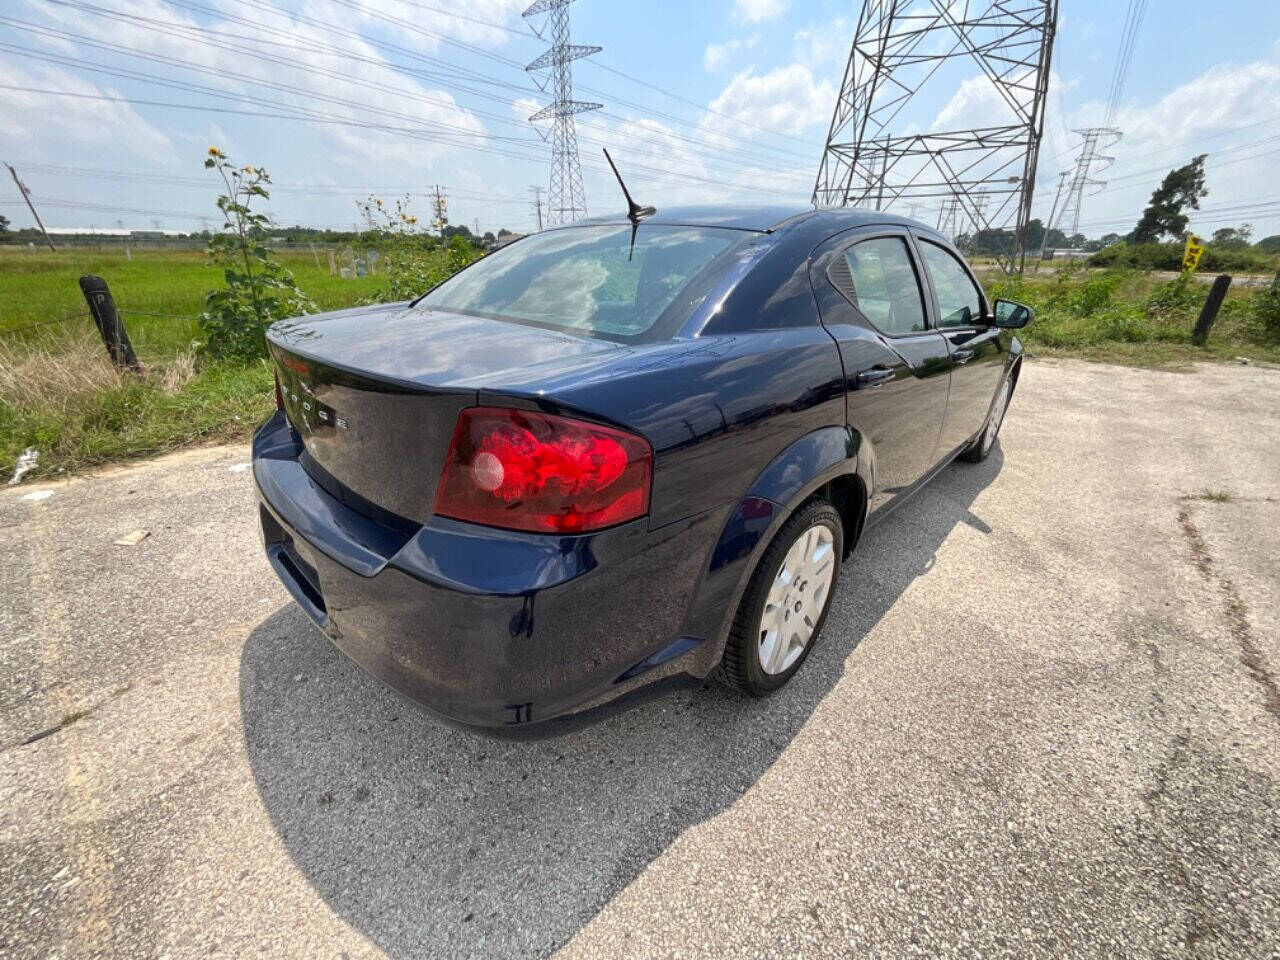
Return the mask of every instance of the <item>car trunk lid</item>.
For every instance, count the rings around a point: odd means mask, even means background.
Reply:
[[[298,318],[275,324],[268,335],[269,348],[280,380],[287,415],[305,444],[304,466],[317,482],[355,508],[375,516],[383,512],[420,524],[428,519],[459,411],[477,402],[477,382],[501,380],[512,371],[538,364],[553,366],[620,349],[614,343],[489,318],[409,308],[403,303]]]

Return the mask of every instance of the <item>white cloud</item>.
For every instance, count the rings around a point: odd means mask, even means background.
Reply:
[[[750,22],[758,22],[782,15],[790,8],[790,0],[735,0],[734,14],[737,18]]]
[[[302,9],[316,20],[393,31],[397,43],[428,51],[440,49],[442,36],[486,47],[501,46],[514,37],[509,31],[493,24],[509,24],[516,29],[526,32],[520,13],[528,6],[528,0],[471,0],[455,5],[463,11],[455,15],[443,11],[449,4],[440,5],[440,12],[425,13],[422,5],[411,0],[379,0],[354,8],[330,6],[326,9],[311,4],[302,4]]]
[[[709,44],[704,50],[704,66],[707,71],[714,71],[725,62],[738,45],[737,40],[722,44]]]
[[[433,88],[394,68],[371,42],[333,35],[278,8],[250,17],[271,27],[262,33],[271,44],[263,48],[269,57],[287,60],[287,67],[244,54],[244,42],[215,37],[209,29],[242,34],[243,24],[202,24],[158,0],[136,0],[129,12],[147,18],[149,23],[92,18],[94,38],[185,63],[192,73],[164,64],[125,62],[133,68],[240,95],[250,95],[295,109],[344,121],[306,125],[330,145],[330,162],[336,157],[352,164],[366,164],[372,153],[385,163],[420,164],[458,147],[481,143],[485,128],[473,113],[459,106],[448,92]],[[71,8],[48,7],[46,18],[81,33],[87,25],[83,14]],[[280,107],[258,103],[232,104],[232,108],[277,113]],[[422,131],[417,140],[367,125]],[[402,15],[412,8],[395,4],[382,8]],[[266,156],[236,157],[246,162],[267,163]],[[342,48],[342,57],[326,49],[334,44]],[[299,124],[287,121],[284,129],[299,130]],[[229,43],[239,49],[226,49],[217,42]]]
[[[738,73],[709,106],[711,112],[703,122],[704,127],[735,133],[744,138],[762,137],[762,128],[786,134],[800,134],[828,121],[836,95],[835,87],[827,81],[818,82],[807,65],[794,63],[757,76],[751,68]]]
[[[546,104],[530,97],[518,97],[512,103],[512,113],[515,118],[520,121],[528,122],[530,116],[542,109]]]
[[[849,53],[853,35],[853,22],[846,17],[838,17],[833,20],[821,23],[811,23],[794,34],[794,42],[797,60],[816,70],[845,61]]]
[[[124,96],[110,87],[100,87],[54,66],[40,65],[26,71],[10,63],[0,63],[0,83],[9,87],[22,87],[61,91],[77,96],[62,96],[0,88],[0,113],[6,120],[0,128],[0,148],[7,155],[56,160],[70,147],[110,148],[112,152],[122,151],[137,157],[166,160],[173,154],[171,140],[144,119],[129,104],[95,98]]]
[[[1280,62],[1274,59],[1237,66],[1215,66],[1191,81],[1177,88],[1149,107],[1130,107],[1119,111],[1117,125],[1124,129],[1128,140],[1152,143],[1184,140],[1207,133],[1239,127],[1242,120],[1270,119],[1276,115],[1276,92],[1280,87]]]
[[[1277,117],[1275,91],[1280,85],[1280,48],[1268,57],[1244,64],[1214,66],[1151,103],[1128,102],[1119,109],[1114,122],[1125,135],[1103,151],[1115,157],[1115,164],[1093,175],[1108,184],[1105,189],[1084,199],[1080,230],[1091,236],[1130,230],[1154,189],[1168,170],[1186,163],[1197,153],[1207,153],[1206,172],[1210,194],[1202,203],[1203,212],[1190,211],[1192,228],[1208,234],[1218,227],[1251,220],[1257,225],[1256,237],[1280,231],[1280,223],[1274,215],[1233,211],[1214,213],[1214,209],[1255,203],[1258,196],[1266,193],[1274,176],[1274,155],[1266,156],[1269,146],[1248,144],[1267,134],[1257,123]],[[1072,134],[1068,147],[1042,159],[1035,215],[1044,216],[1052,203],[1058,170],[1071,168],[1080,140]],[[1104,102],[1083,103],[1067,115],[1065,125],[1073,129],[1099,125],[1105,112]],[[1047,132],[1061,134],[1061,124],[1051,115],[1046,124]]]
[[[986,75],[976,75],[961,82],[950,99],[936,116],[930,128],[936,131],[957,130],[995,126],[1012,121],[1011,109]]]
[[[709,44],[704,51],[704,67],[709,72],[714,72],[727,62],[730,56],[740,51],[751,50],[755,48],[759,42],[760,34],[754,34],[744,40],[740,39],[734,39],[722,44]]]

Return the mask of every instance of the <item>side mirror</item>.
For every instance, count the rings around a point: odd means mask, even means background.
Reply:
[[[1034,317],[1034,311],[1028,306],[1012,301],[1000,299],[994,303],[994,326],[1007,329],[1018,329],[1026,326]]]

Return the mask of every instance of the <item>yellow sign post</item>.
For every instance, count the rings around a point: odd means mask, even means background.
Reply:
[[[1194,234],[1189,234],[1186,241],[1181,267],[1183,273],[1195,272],[1203,255],[1205,248],[1200,238]]]

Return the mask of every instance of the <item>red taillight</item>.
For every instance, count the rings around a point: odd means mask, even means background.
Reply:
[[[460,413],[437,492],[434,511],[437,515],[503,528],[542,532],[579,533],[611,526],[643,516],[648,512],[652,462],[651,449],[645,439],[620,430],[552,415],[512,409],[470,408]]]
[[[274,371],[274,379],[275,399],[277,410],[284,410],[284,398],[280,381],[278,371]]]

